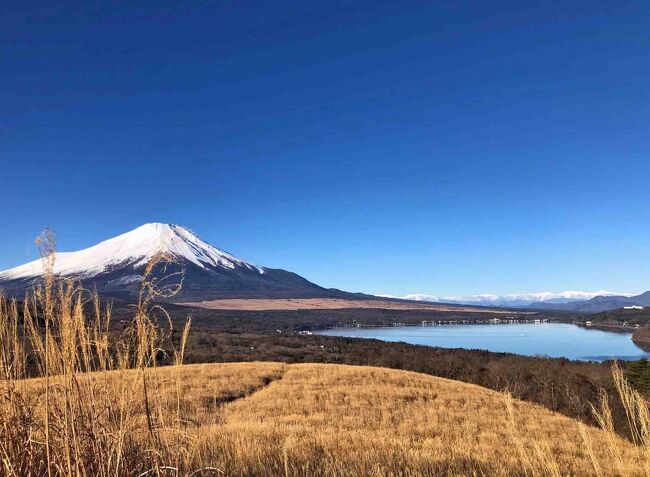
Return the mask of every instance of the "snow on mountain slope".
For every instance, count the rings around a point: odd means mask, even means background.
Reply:
[[[559,292],[545,292],[498,295],[488,294],[474,295],[462,297],[448,297],[447,299],[453,302],[463,302],[467,304],[476,303],[483,303],[505,305],[513,304],[520,305],[529,304],[537,302],[550,302],[558,303],[591,299],[597,296],[606,296],[619,295],[619,293],[611,292],[606,290],[592,291],[570,291]]]
[[[582,291],[544,292],[500,295],[492,294],[485,294],[462,296],[441,296],[422,294],[409,294],[398,298],[418,301],[433,302],[438,302],[484,306],[525,306],[535,303],[567,303],[575,301],[588,300],[598,296],[633,296],[629,293],[618,293],[605,290],[593,291],[595,292]]]
[[[185,259],[201,268],[212,267],[220,267],[233,270],[242,267],[264,274],[266,269],[252,264],[214,247],[181,226],[161,223],[148,223],[131,231],[77,252],[57,252],[55,258],[54,273],[63,276],[75,276],[83,278],[93,277],[116,266],[130,265],[135,268],[145,264],[155,255],[161,253],[168,253],[179,259]],[[36,277],[43,273],[42,260],[37,260],[0,273],[0,280],[12,280]]]

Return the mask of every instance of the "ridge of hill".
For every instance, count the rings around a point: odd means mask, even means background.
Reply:
[[[184,436],[192,442],[182,464],[187,469],[214,468],[230,476],[368,476],[372,475],[449,476],[486,475],[494,476],[591,475],[644,475],[643,450],[617,436],[586,425],[537,405],[513,399],[507,394],[460,382],[412,372],[373,367],[326,364],[290,364],[267,362],[199,364],[157,368],[150,377],[150,391],[172,416],[179,410],[182,422],[188,423]],[[611,459],[614,445],[619,459]],[[179,378],[178,387],[168,385]],[[137,373],[127,370],[112,373]]]

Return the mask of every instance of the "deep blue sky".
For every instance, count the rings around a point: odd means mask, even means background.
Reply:
[[[169,8],[135,2],[55,7],[12,1],[0,7],[0,270],[37,257],[32,240],[45,225],[58,231],[60,250],[76,250],[151,221],[183,223],[217,246],[263,265],[291,269],[323,285],[376,293],[421,292],[447,294],[605,288],[631,292],[650,289],[650,5],[646,2],[445,2],[170,2]]]

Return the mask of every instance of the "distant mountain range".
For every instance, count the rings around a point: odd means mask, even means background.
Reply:
[[[584,313],[595,313],[623,308],[627,306],[641,306],[646,307],[650,306],[650,291],[634,296],[626,296],[622,295],[614,296],[597,296],[589,300],[575,301],[559,304],[544,302],[530,303],[529,308],[548,310],[560,310]]]
[[[497,295],[499,294],[483,294],[463,296],[441,296],[422,294],[409,294],[398,298],[420,301],[448,303],[482,306],[521,307],[526,307],[532,304],[541,303],[562,304],[577,301],[588,300],[598,296],[611,296],[628,295],[603,290],[591,292],[579,291],[549,292],[527,293]]]
[[[567,291],[557,293],[549,292],[498,295],[492,294],[473,295],[461,297],[441,297],[433,295],[419,294],[410,294],[398,298],[419,301],[497,307],[528,308],[547,310],[571,311],[585,313],[592,313],[617,309],[632,305],[645,306],[650,306],[650,291],[640,295],[624,294],[603,290],[593,292]]]
[[[195,301],[225,298],[349,298],[364,296],[321,287],[294,273],[284,270],[258,266],[236,257],[205,242],[189,230],[176,224],[150,223],[81,251],[73,252],[56,252],[53,272],[58,276],[78,279],[84,286],[96,287],[101,294],[129,299],[137,297],[142,277],[146,267],[151,258],[159,254],[165,254],[174,260],[164,270],[160,267],[154,269],[153,278],[158,279],[183,270],[183,285],[179,294],[174,297],[174,301]],[[20,297],[43,276],[43,260],[37,260],[0,273],[0,286],[7,294]],[[179,280],[178,275],[170,280]]]

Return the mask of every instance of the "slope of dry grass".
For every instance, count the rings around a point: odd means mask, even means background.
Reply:
[[[175,462],[162,462],[157,475],[190,475],[192,471],[203,469],[198,475],[267,476],[285,475],[294,476],[328,475],[333,476],[379,475],[412,476],[428,475],[543,476],[577,475],[628,476],[649,475],[643,449],[605,431],[586,426],[539,406],[511,399],[507,395],[472,385],[410,372],[368,367],[338,365],[263,363],[241,363],[188,365],[157,368],[149,376],[149,394],[155,413],[154,424],[172,445],[167,458],[180,450]],[[133,382],[137,369],[85,375],[81,380],[114,389],[116,383]],[[129,415],[135,423],[128,428],[146,430],[146,409],[138,404]],[[29,394],[42,395],[44,380],[40,378],[23,383]],[[136,386],[130,391],[139,395],[143,390]]]
[[[494,308],[471,307],[460,305],[440,304],[397,300],[363,299],[313,298],[269,299],[220,299],[195,302],[177,302],[181,305],[220,310],[320,310],[343,309],[377,309],[400,310],[414,310],[447,311],[463,313],[505,314],[512,315],[512,311]],[[516,315],[536,315],[536,312],[524,312],[518,311]]]
[[[231,475],[350,475],[598,475],[646,475],[640,450],[622,439],[534,405],[510,399],[507,395],[471,385],[409,372],[367,367],[305,364],[288,366],[284,376],[258,392],[223,407],[220,423],[203,426],[194,453]],[[611,449],[620,454],[616,459],[612,459]]]
[[[226,404],[245,397],[263,388],[277,379],[281,379],[286,369],[285,363],[261,362],[247,362],[245,363],[213,364],[197,364],[161,367],[151,371],[148,375],[148,393],[163,421],[177,419],[177,412],[180,408],[180,419],[186,424],[203,425],[215,422],[219,417],[219,409]],[[133,406],[139,410],[132,415],[141,417],[144,413],[143,403],[139,402],[137,398],[143,391],[141,383],[142,376],[137,369],[128,369],[108,372],[93,372],[81,374],[76,377],[79,389],[87,388],[106,395],[113,395],[114,391],[124,389],[120,393],[134,398]],[[33,378],[11,383],[13,392],[18,391],[30,401],[33,408],[38,412],[44,412],[46,385],[58,390],[66,385],[63,376],[52,376],[47,380],[43,378]],[[7,392],[8,382],[0,380],[0,391]]]

